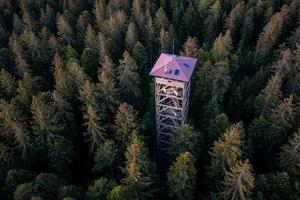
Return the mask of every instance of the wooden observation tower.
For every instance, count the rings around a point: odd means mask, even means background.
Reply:
[[[157,146],[157,151],[161,153],[166,152],[170,142],[170,138],[174,133],[176,129],[184,125],[186,121],[187,117],[189,104],[190,83],[191,76],[194,70],[197,60],[198,59],[193,58],[174,55],[162,53],[155,64],[150,73],[150,75],[155,77],[155,96],[156,118]]]

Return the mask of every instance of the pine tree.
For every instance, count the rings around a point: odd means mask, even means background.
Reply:
[[[118,148],[116,144],[113,140],[105,140],[105,142],[100,144],[96,151],[94,158],[95,165],[94,166],[93,171],[98,172],[98,173],[108,167],[111,167],[111,171],[113,166],[113,165],[117,158],[119,151],[118,153]]]
[[[134,46],[138,40],[138,35],[136,26],[134,22],[130,22],[128,26],[128,28],[126,34],[125,43],[126,41],[126,47],[131,53],[132,51]]]
[[[83,109],[84,113],[83,120],[84,118],[84,126],[86,127],[87,131],[87,135],[89,135],[91,142],[91,150],[93,151],[95,146],[97,146],[102,142],[100,141],[104,141],[106,133],[106,128],[104,124],[103,123],[103,118],[100,112],[99,103],[99,94],[96,89],[96,86],[89,81],[86,81],[81,90],[80,91],[80,98],[84,105]]]
[[[115,117],[115,127],[116,138],[120,143],[120,144],[124,145],[128,144],[128,143],[131,139],[132,132],[135,130],[139,130],[138,124],[139,124],[137,111],[135,111],[133,107],[124,103],[119,106],[117,113]]]
[[[116,184],[114,180],[112,180],[102,177],[102,178],[95,180],[93,184],[89,186],[86,194],[87,198],[91,200],[97,200],[101,199],[105,200],[109,192]]]
[[[64,129],[63,124],[56,111],[56,110],[53,105],[53,101],[51,97],[51,93],[49,92],[42,92],[44,93],[40,93],[36,96],[33,96],[32,101],[31,110],[33,121],[33,132],[38,136],[42,146],[45,142],[49,142],[50,141]]]
[[[105,19],[107,14],[106,9],[105,1],[103,0],[96,0],[98,1],[94,1],[94,7],[93,12],[95,16],[96,20],[96,22],[98,30],[102,30],[104,27],[104,21]]]
[[[161,52],[170,53],[172,52],[173,36],[170,32],[171,31],[168,31],[163,28],[162,28],[160,32],[160,38],[159,36],[160,46],[160,50]]]
[[[283,102],[276,107],[272,112],[270,116],[270,120],[273,125],[284,128],[291,128],[292,126],[293,117],[295,116],[295,108],[293,104],[293,96],[291,95],[283,100]]]
[[[173,163],[170,168],[168,173],[167,174],[167,182],[170,196],[174,197],[179,200],[190,200],[194,199],[195,192],[196,186],[196,176],[197,172],[195,166],[195,159],[192,154],[186,151],[187,152],[182,152]]]
[[[81,65],[83,68],[86,74],[93,79],[95,79],[96,78],[97,70],[99,66],[99,57],[97,51],[94,49],[89,48],[85,48],[81,56],[80,61]]]
[[[4,69],[1,69],[0,72],[0,96],[3,100],[4,99],[8,100],[15,96],[16,88],[16,82],[14,78],[14,77],[10,76],[12,75]]]
[[[127,150],[125,154],[126,159],[125,164],[126,162],[126,167],[124,168],[124,172],[127,176],[120,181],[128,186],[130,191],[132,192],[132,199],[147,199],[147,197],[151,197],[151,185],[153,180],[151,178],[151,174],[149,174],[149,167],[153,167],[149,161],[147,157],[145,148],[143,144],[138,137],[136,131],[133,131],[130,144],[128,145]]]
[[[197,58],[198,56],[199,47],[198,45],[198,41],[196,37],[188,37],[184,44],[183,45],[182,49],[183,49],[180,53],[180,55],[185,56]]]
[[[33,77],[28,73],[24,73],[22,77],[18,82],[18,87],[16,91],[17,93],[16,99],[21,105],[25,106],[26,109],[30,107],[32,99],[32,96],[37,94],[39,92],[40,88],[40,79],[37,77]]]
[[[105,56],[104,60],[101,65],[102,65],[101,71],[100,69],[98,73],[98,78],[99,82],[97,84],[97,89],[98,89],[100,94],[101,94],[100,98],[103,106],[101,112],[103,113],[104,117],[106,120],[104,121],[110,122],[113,115],[117,109],[117,106],[119,102],[119,93],[118,89],[116,85],[116,76],[115,67],[112,61],[109,57]]]
[[[231,53],[232,47],[232,43],[230,33],[228,30],[225,35],[220,34],[215,40],[213,44],[213,46],[212,53],[216,61],[224,60],[224,59],[228,58],[228,57]]]
[[[283,146],[282,145],[281,151],[279,155],[279,166],[281,166],[283,168],[289,170],[287,171],[293,174],[296,174],[297,170],[297,165],[299,165],[300,161],[300,130],[296,132],[295,132],[293,136],[289,139],[288,143]]]
[[[119,81],[120,91],[122,96],[126,101],[127,103],[132,104],[137,104],[136,100],[140,95],[141,92],[139,88],[140,80],[140,78],[137,72],[138,67],[135,61],[129,54],[126,50],[123,55],[123,59],[118,62],[120,63],[119,70]]]
[[[155,28],[155,31],[156,35],[159,35],[162,29],[167,30],[169,29],[169,21],[167,16],[163,8],[161,7],[155,14],[154,24]]]
[[[269,53],[273,48],[276,44],[279,37],[286,23],[288,12],[289,9],[287,5],[283,5],[283,6],[280,11],[274,14],[270,20],[265,26],[263,29],[263,32],[259,35],[259,39],[257,40],[256,51],[256,57],[258,62],[262,62],[263,60]]]
[[[3,131],[3,137],[4,135],[4,130],[6,133],[8,138],[9,134],[13,134],[13,141],[12,143],[16,146],[16,150],[20,152],[21,152],[22,158],[26,159],[29,158],[33,144],[32,136],[30,133],[29,127],[27,123],[26,118],[14,102],[8,103],[4,101],[0,101],[0,117],[1,121],[0,126],[0,131]]]
[[[73,37],[72,39],[73,31],[73,30],[70,24],[69,23],[68,19],[66,19],[64,15],[60,14],[58,14],[57,21],[57,23],[58,35],[61,41],[68,43],[73,43]]]
[[[218,115],[213,119],[212,118],[209,122],[208,131],[208,140],[211,144],[212,143],[216,140],[229,128],[230,124],[229,120],[226,114],[224,113],[222,113]]]
[[[174,157],[178,156],[181,153],[186,151],[190,152],[194,155],[198,156],[199,153],[201,149],[201,135],[202,134],[197,131],[191,126],[187,124],[186,123],[183,127],[176,130],[174,135],[171,138],[171,143],[169,149],[170,154]]]
[[[222,136],[216,141],[214,143],[209,152],[209,154],[211,157],[211,163],[208,169],[208,174],[211,182],[211,186],[214,188],[218,186],[223,178],[225,172],[231,168],[237,161],[241,156],[242,152],[241,149],[243,133],[242,123],[238,123],[233,125],[227,129],[223,136]]]
[[[89,24],[87,27],[87,29],[85,33],[85,38],[84,40],[85,44],[85,48],[89,48],[94,50],[97,51],[98,49],[97,43],[98,44],[96,35],[94,30],[92,26]]]
[[[230,171],[227,171],[225,175],[225,180],[223,181],[223,185],[221,194],[225,200],[226,199],[239,200],[239,199],[244,200],[249,199],[252,193],[252,191],[254,187],[254,178],[252,174],[252,166],[247,159],[244,163],[240,161],[230,168]]]
[[[274,74],[269,80],[266,86],[260,93],[257,97],[256,100],[257,101],[256,104],[259,115],[260,114],[264,116],[265,116],[271,113],[271,111],[280,101],[282,97],[282,93],[280,89],[281,87],[281,78],[278,74]]]

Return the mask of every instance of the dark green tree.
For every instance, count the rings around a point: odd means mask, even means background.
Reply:
[[[197,171],[195,167],[195,159],[192,154],[186,151],[187,152],[182,152],[173,163],[171,166],[167,175],[167,182],[170,196],[174,197],[179,200],[190,199],[194,199],[195,192],[196,186],[196,179]]]

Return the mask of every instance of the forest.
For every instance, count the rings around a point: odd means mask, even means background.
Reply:
[[[300,0],[56,0],[0,0],[0,200],[7,200],[215,200],[220,199],[243,200],[300,200]],[[192,75],[188,118],[187,123],[173,134],[162,165],[157,159],[156,144],[154,79],[149,73],[161,53],[167,53],[197,58],[198,62]]]

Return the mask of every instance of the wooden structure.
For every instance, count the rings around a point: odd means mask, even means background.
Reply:
[[[190,78],[196,64],[197,60],[193,58],[186,57],[167,54],[161,54],[158,60],[153,68],[150,73],[150,75],[155,76],[155,101],[156,115],[157,147],[158,152],[165,152],[169,146],[171,136],[174,134],[175,130],[184,125],[186,122],[188,111],[189,104],[190,84]]]

